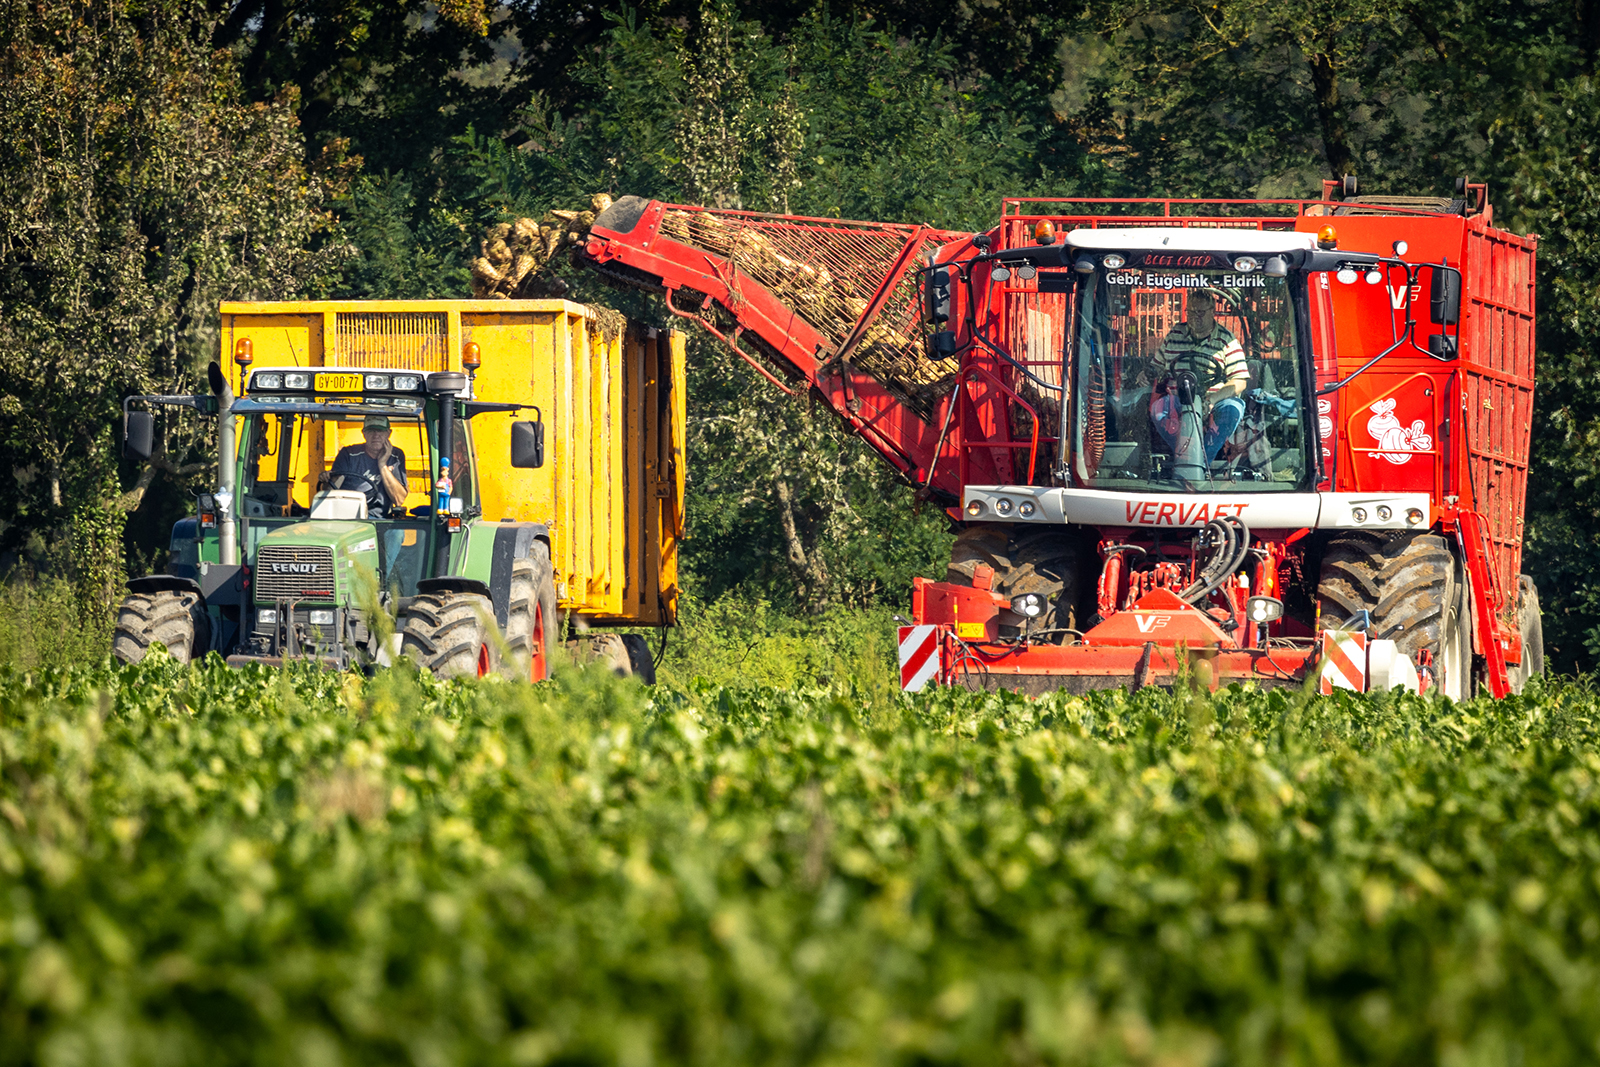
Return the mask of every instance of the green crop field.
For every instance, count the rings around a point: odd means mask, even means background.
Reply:
[[[566,1064],[589,1063],[1575,1064],[1600,1057],[1600,696],[1570,683],[1498,703],[1242,692],[1044,698],[937,692],[906,701],[895,694],[694,686],[653,691],[580,673],[540,686],[441,684],[397,670],[371,678],[206,667],[185,673],[160,660],[136,668],[0,674],[0,1062],[23,1064]]]

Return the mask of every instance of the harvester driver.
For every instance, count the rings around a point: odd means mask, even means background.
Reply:
[[[347,446],[340,450],[329,472],[331,482],[337,487],[357,479],[371,487],[366,490],[369,515],[374,518],[388,518],[392,507],[403,514],[407,494],[404,452],[391,444],[388,418],[383,415],[367,415],[363,423],[364,444]]]
[[[1168,332],[1155,361],[1156,385],[1149,408],[1153,427],[1170,448],[1176,445],[1182,411],[1179,378],[1186,372],[1204,392],[1202,412],[1206,417],[1203,439],[1206,462],[1213,461],[1223,444],[1232,436],[1246,411],[1242,397],[1248,386],[1249,374],[1243,347],[1230,331],[1216,322],[1214,294],[1201,288],[1188,293],[1185,321]]]

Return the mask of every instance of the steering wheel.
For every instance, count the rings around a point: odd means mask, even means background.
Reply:
[[[330,484],[337,489],[364,493],[366,499],[369,516],[382,517],[387,513],[388,507],[387,496],[380,487],[375,485],[368,479],[357,473],[346,472],[333,474],[330,479]]]

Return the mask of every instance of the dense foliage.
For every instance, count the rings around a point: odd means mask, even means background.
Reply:
[[[699,686],[654,692],[582,674],[537,687],[445,684],[395,671],[372,678],[211,666],[185,672],[155,658],[143,666],[0,677],[0,1062],[616,1063],[1576,1063],[1593,1057],[1600,1034],[1600,834],[1600,697],[1574,686],[1463,706],[1412,697],[1305,699],[1289,693],[1059,695],[1042,700],[948,691],[919,696]]]

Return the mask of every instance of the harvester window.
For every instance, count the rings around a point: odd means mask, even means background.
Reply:
[[[1219,269],[1168,269],[1100,268],[1079,285],[1071,359],[1075,360],[1074,421],[1065,446],[1078,485],[1106,489],[1193,491],[1213,487],[1230,491],[1288,491],[1306,488],[1309,469],[1299,344],[1288,280]]]

